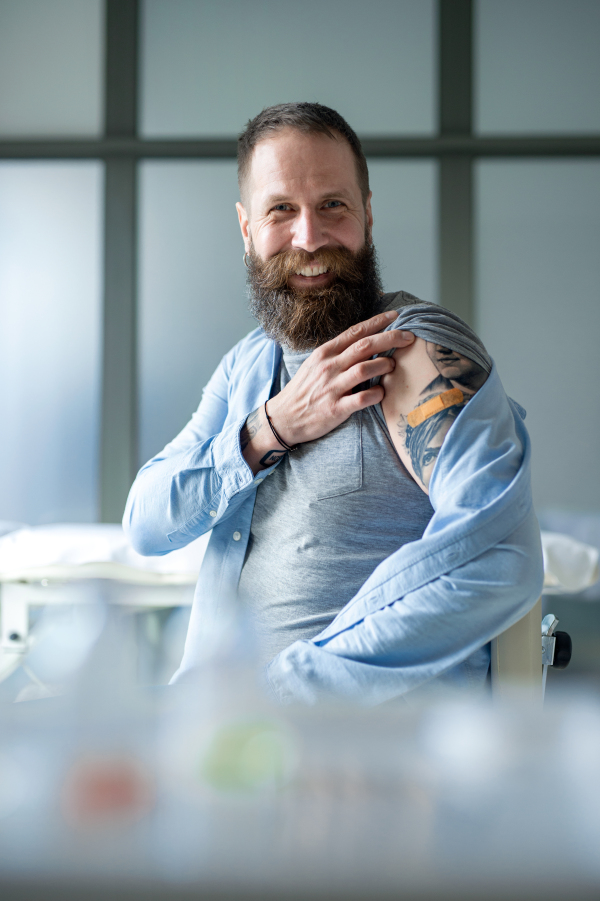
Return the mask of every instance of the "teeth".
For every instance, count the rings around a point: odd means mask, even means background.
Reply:
[[[320,265],[314,266],[307,266],[303,268],[296,271],[296,274],[308,277],[313,277],[319,275],[324,274],[328,271],[327,267]]]

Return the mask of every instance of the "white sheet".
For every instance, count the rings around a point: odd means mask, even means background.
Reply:
[[[39,579],[68,580],[79,578],[109,578],[141,584],[192,584],[196,582],[210,533],[206,534],[186,547],[161,557],[145,557],[135,553],[119,524],[55,524],[50,525],[23,528],[0,537],[0,581],[35,580]]]
[[[545,531],[541,531],[544,562],[544,594],[553,594],[577,593],[596,583],[599,577],[599,563],[600,553],[598,549],[563,534]]]

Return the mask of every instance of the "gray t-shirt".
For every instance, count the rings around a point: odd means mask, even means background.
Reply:
[[[262,659],[265,664],[295,640],[311,638],[318,634],[352,598],[380,562],[404,544],[420,538],[433,512],[429,499],[406,470],[393,445],[380,409],[370,408],[353,414],[346,422],[318,440],[301,445],[298,450],[285,456],[277,468],[258,488],[247,551],[238,590],[255,621]],[[295,353],[284,349],[279,376],[282,389],[292,377],[310,353]]]
[[[429,499],[404,468],[392,442],[379,405],[358,412],[326,436],[300,446],[296,452],[287,455],[258,489],[249,542],[239,584],[239,593],[255,620],[264,664],[297,639],[311,638],[320,632],[354,596],[380,562],[400,547],[421,537],[433,513]],[[398,309],[399,317],[389,328],[407,328],[426,340],[449,347],[476,362],[488,373],[492,363],[482,342],[458,316],[436,305],[424,302],[404,291],[382,297],[382,309]],[[284,350],[279,376],[279,388],[283,388],[309,355]]]

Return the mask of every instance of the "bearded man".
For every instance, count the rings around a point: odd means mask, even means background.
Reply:
[[[356,134],[338,113],[317,103],[296,103],[267,108],[248,124],[238,143],[239,202],[236,206],[245,249],[251,309],[261,326],[230,350],[204,390],[199,409],[180,435],[140,471],[129,496],[123,524],[140,554],[165,554],[212,530],[197,587],[180,676],[203,659],[222,595],[234,593],[255,619],[268,684],[278,700],[312,703],[327,695],[377,704],[427,685],[474,688],[486,683],[490,639],[524,615],[540,595],[542,574],[539,532],[531,504],[528,439],[519,406],[506,398],[492,362],[477,336],[452,313],[402,292],[383,294],[371,235],[373,220],[366,161]],[[440,376],[440,357],[467,362],[470,386]]]

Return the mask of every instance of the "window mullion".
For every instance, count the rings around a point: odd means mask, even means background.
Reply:
[[[122,158],[110,156],[106,157],[105,210],[102,405],[100,463],[100,519],[104,522],[120,522],[128,491],[137,470],[137,352],[136,329],[136,161],[134,156]],[[106,0],[105,136],[107,138],[136,138],[137,113],[138,0]]]
[[[440,300],[442,305],[455,312],[469,324],[474,321],[473,267],[473,158],[467,153],[440,157],[439,213],[439,238]],[[472,0],[439,0],[439,132],[441,138],[468,138],[472,136],[472,98],[473,16]]]

